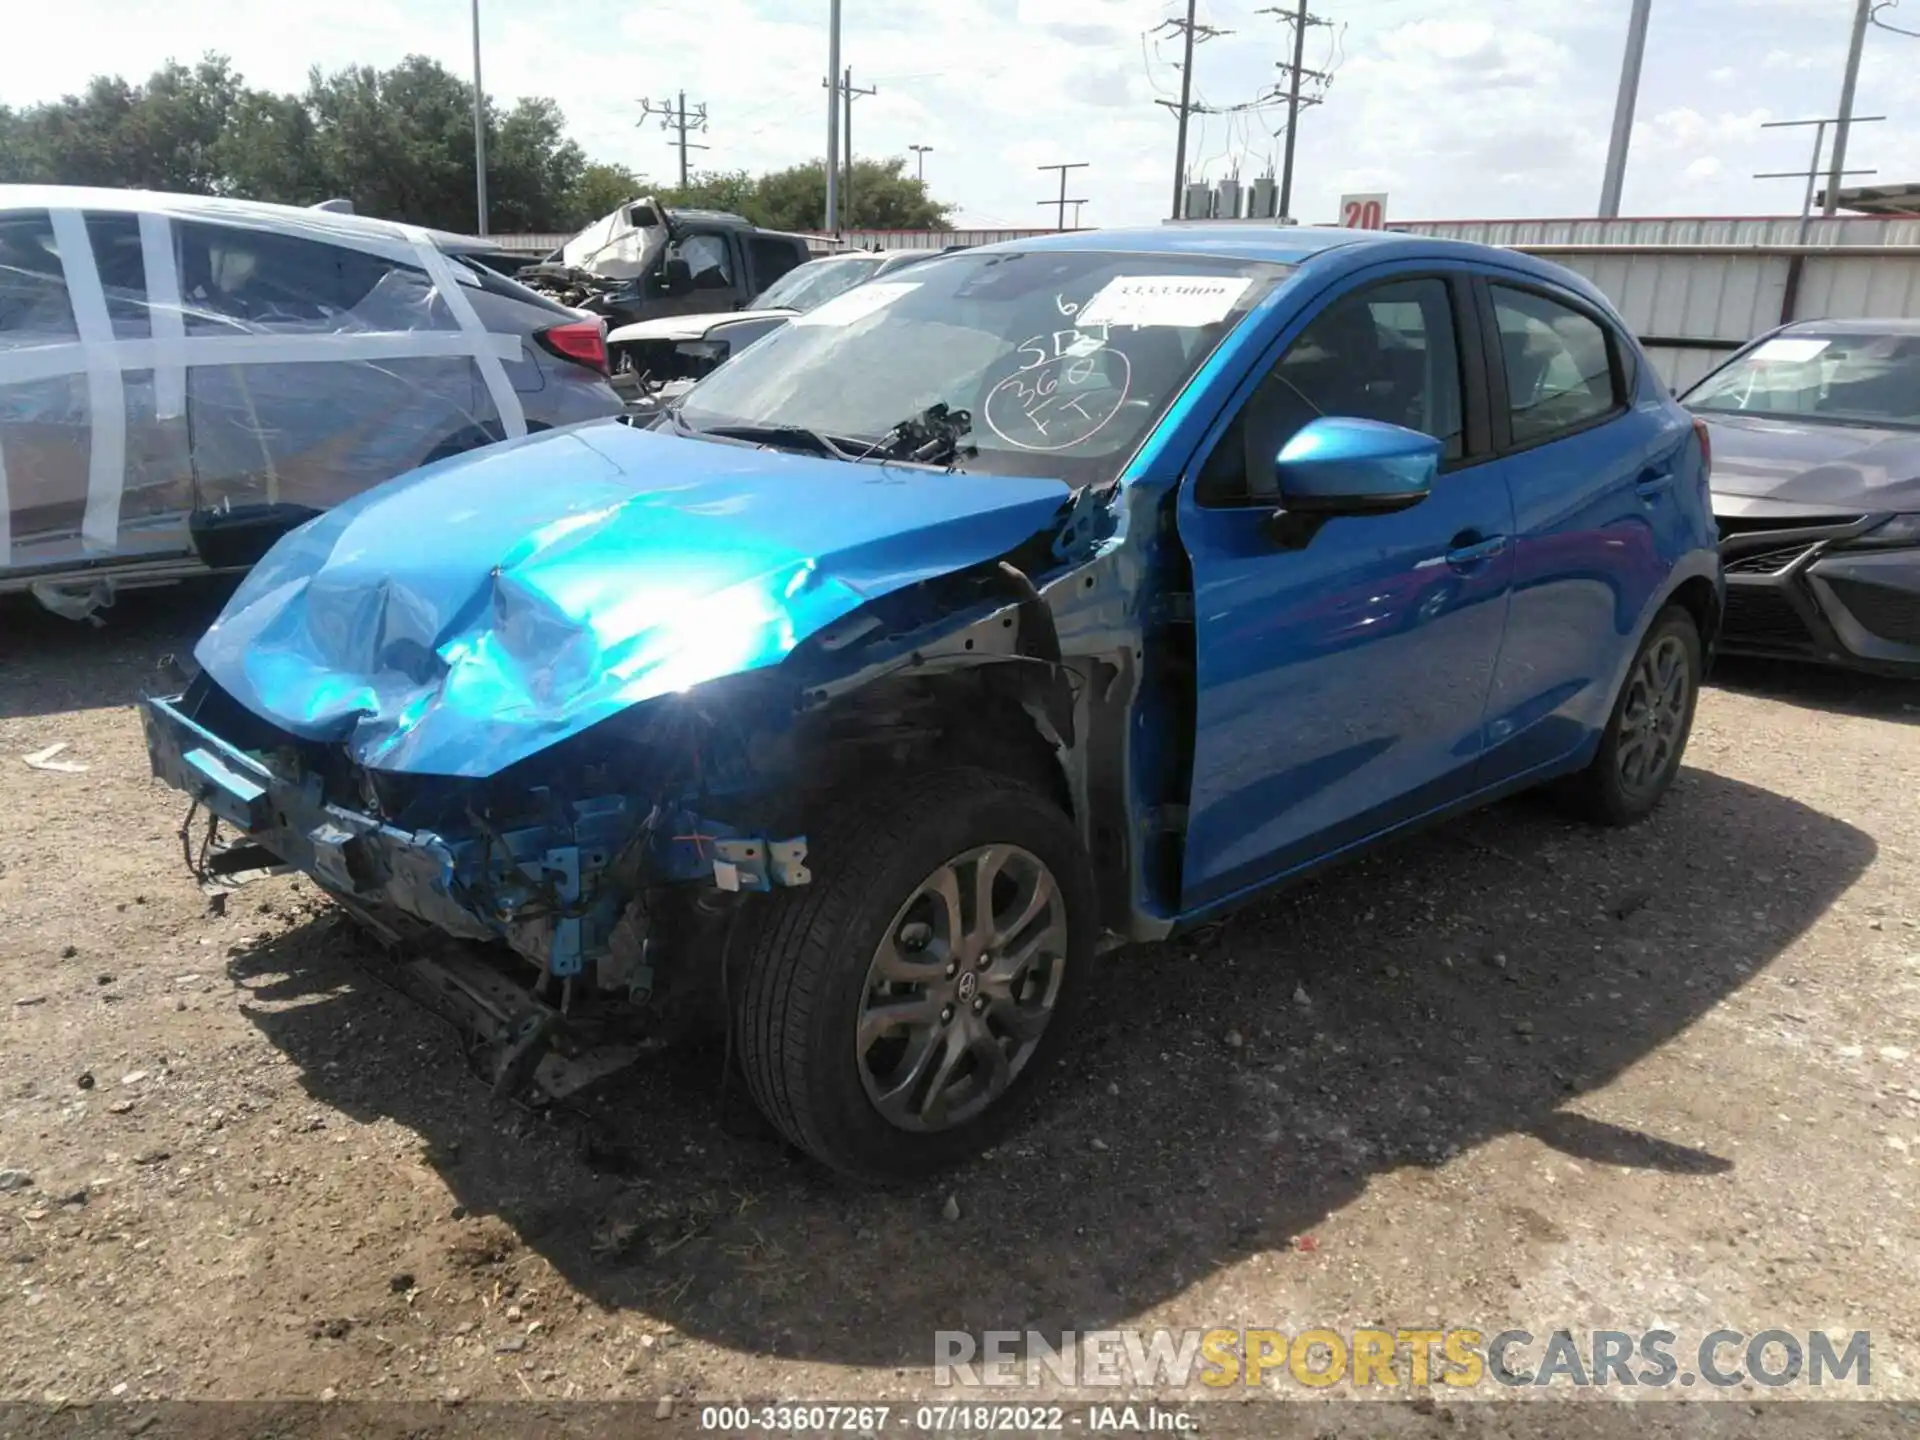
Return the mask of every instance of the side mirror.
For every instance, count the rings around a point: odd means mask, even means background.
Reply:
[[[1283,509],[1292,514],[1327,516],[1391,513],[1416,505],[1430,493],[1444,452],[1441,441],[1425,434],[1383,422],[1338,416],[1317,418],[1298,430],[1275,459],[1274,476]]]
[[[665,261],[662,274],[662,284],[666,294],[675,295],[686,293],[693,288],[693,279],[690,265],[685,259],[673,258]]]

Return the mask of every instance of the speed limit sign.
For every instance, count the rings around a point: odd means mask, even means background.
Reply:
[[[1347,194],[1340,199],[1340,226],[1347,228],[1380,229],[1384,227],[1386,207],[1388,197],[1386,193]]]

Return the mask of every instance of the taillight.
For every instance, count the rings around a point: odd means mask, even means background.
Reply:
[[[1712,458],[1712,451],[1710,433],[1707,423],[1702,419],[1697,417],[1692,422],[1701,447],[1703,478],[1710,477]]]
[[[603,323],[597,319],[556,325],[537,332],[536,338],[543,347],[560,358],[590,367],[603,374],[608,373],[609,363]]]

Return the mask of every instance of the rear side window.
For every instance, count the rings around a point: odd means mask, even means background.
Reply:
[[[0,335],[48,338],[77,338],[77,331],[49,215],[43,210],[0,213]]]
[[[756,235],[748,237],[748,247],[755,290],[763,290],[801,263],[804,257],[799,247],[791,241]]]
[[[1592,317],[1538,293],[1493,284],[1491,291],[1505,371],[1512,445],[1522,448],[1577,431],[1623,408],[1626,400],[1608,331]]]
[[[454,264],[477,280],[479,289],[485,293],[533,307],[561,320],[578,319],[570,310],[548,297],[490,267],[483,259],[474,254],[448,253]]]
[[[261,325],[324,323],[359,306],[388,274],[399,267],[380,257],[339,245],[267,231],[198,222],[180,222],[179,235],[182,297],[188,311],[188,329],[225,329],[221,319]]]
[[[88,212],[84,219],[116,339],[145,339],[151,335],[145,267],[138,215],[124,213]]]

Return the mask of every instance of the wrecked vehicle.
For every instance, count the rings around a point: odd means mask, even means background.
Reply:
[[[808,236],[759,229],[741,216],[725,212],[668,209],[649,197],[633,201],[588,226],[542,262],[519,269],[515,278],[564,305],[605,318],[611,329],[656,317],[739,309],[791,270],[811,259],[818,241]]]
[[[201,808],[188,835],[203,875],[293,865],[398,950],[397,970],[484,1041],[497,1086],[555,1094],[630,1058],[676,1010],[718,1005],[753,1098],[786,1138],[832,1168],[874,1178],[923,1172],[983,1145],[1011,1119],[1060,1048],[1103,948],[1164,938],[1388,835],[1550,780],[1598,821],[1628,823],[1654,808],[1677,772],[1723,600],[1701,441],[1609,304],[1583,278],[1519,253],[1363,230],[1149,231],[1069,234],[940,257],[809,310],[701,382],[655,427],[580,425],[432,465],[310,522],[259,565],[195,651],[204,671],[185,694],[144,706],[152,769]]]
[[[1910,678],[1920,673],[1920,320],[1847,319],[1798,322],[1773,330],[1734,355],[1680,398],[1708,427],[1716,458],[1714,500],[1729,585],[1724,649]]]
[[[278,537],[333,504],[425,462],[533,430],[621,413],[608,382],[602,323],[570,312],[470,259],[461,238],[341,213],[192,196],[63,187],[0,186],[0,592],[29,591],[51,609],[79,618],[111,603],[116,591],[251,565]]]
[[[944,249],[854,252],[815,259],[790,271],[740,310],[669,316],[623,326],[607,335],[614,388],[633,406],[644,408],[669,402],[740,349],[785,324],[793,316],[821,304],[857,284],[883,277],[940,254],[967,248],[953,245]]]

